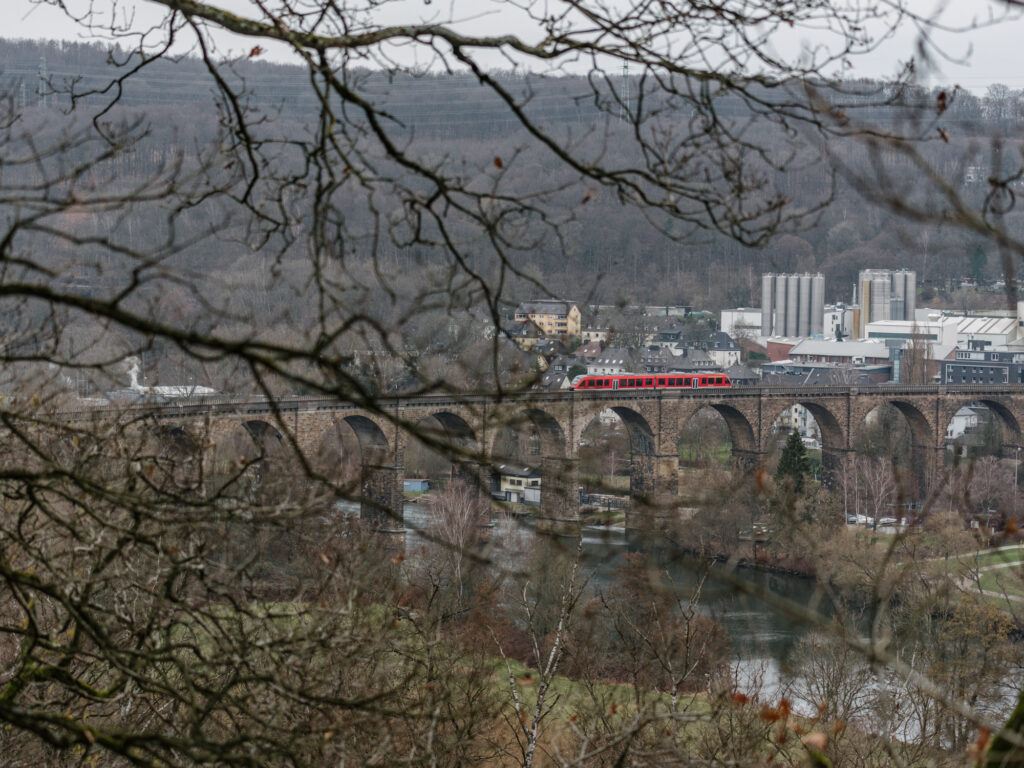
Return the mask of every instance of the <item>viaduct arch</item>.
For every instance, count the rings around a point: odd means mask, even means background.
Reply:
[[[708,391],[529,392],[497,395],[437,396],[382,399],[375,410],[320,398],[286,398],[274,402],[221,398],[168,404],[134,405],[127,410],[104,409],[64,414],[71,422],[107,418],[127,419],[142,429],[157,430],[180,451],[216,447],[241,427],[265,444],[273,436],[310,457],[345,430],[358,451],[358,492],[362,516],[384,531],[402,530],[404,455],[409,441],[424,438],[453,455],[453,474],[472,480],[486,493],[491,462],[497,460],[496,439],[502,430],[529,428],[539,441],[538,463],[542,476],[541,502],[537,517],[539,529],[559,533],[578,530],[578,449],[584,428],[601,412],[610,408],[625,424],[631,448],[630,494],[633,500],[632,523],[647,525],[650,517],[673,513],[678,494],[678,444],[685,425],[700,409],[711,408],[722,416],[731,436],[734,466],[749,471],[761,465],[773,439],[771,427],[777,416],[793,404],[802,404],[815,417],[821,432],[826,473],[852,452],[872,410],[885,403],[899,410],[910,426],[919,473],[929,480],[941,469],[946,427],[961,407],[978,401],[992,410],[1001,425],[1004,456],[1014,456],[1024,443],[1024,386],[963,385],[870,388],[833,387],[771,388],[745,387]],[[424,432],[424,422],[434,426]]]

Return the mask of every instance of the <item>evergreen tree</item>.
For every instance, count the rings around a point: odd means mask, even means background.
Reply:
[[[810,462],[800,436],[794,429],[789,436],[783,450],[775,475],[776,482],[789,488],[797,495],[803,492],[805,481],[810,473]]]

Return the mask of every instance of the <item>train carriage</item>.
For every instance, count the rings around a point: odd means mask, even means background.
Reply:
[[[678,373],[662,374],[633,374],[597,375],[581,375],[574,378],[571,384],[571,389],[583,391],[636,390],[661,389],[700,389],[732,387],[731,379],[723,374],[711,373],[682,374]]]

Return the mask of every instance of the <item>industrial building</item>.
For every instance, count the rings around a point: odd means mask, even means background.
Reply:
[[[752,336],[761,336],[762,311],[758,308],[739,307],[739,308],[722,310],[720,314],[720,330],[732,336],[743,334],[748,334]]]
[[[856,334],[858,338],[865,338],[867,324],[875,321],[898,320],[913,320],[915,316],[916,300],[916,272],[907,270],[896,271],[881,269],[870,269],[860,271],[856,288],[857,300],[861,308],[857,322]]]
[[[822,274],[779,274],[769,273],[762,276],[761,336],[784,336],[792,338],[824,335],[824,278]]]

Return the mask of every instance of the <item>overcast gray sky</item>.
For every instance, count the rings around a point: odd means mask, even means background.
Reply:
[[[936,0],[902,0],[919,13],[930,14],[940,8],[943,23],[961,28],[979,24],[980,28],[953,34],[936,32],[933,39],[949,58],[937,61],[940,68],[930,79],[928,83],[957,84],[980,93],[991,83],[1000,82],[1015,88],[1024,88],[1024,23],[1019,16],[993,24],[985,24],[989,18],[1005,13],[999,0],[962,0],[946,3]],[[407,23],[413,20],[449,21],[455,18],[464,29],[493,34],[512,32],[529,35],[527,22],[509,13],[481,11],[492,7],[487,0],[399,0],[387,6],[381,17],[385,23]],[[10,38],[82,39],[81,30],[58,9],[26,0],[4,0],[3,22],[0,35]],[[853,68],[844,71],[851,76],[883,78],[891,74],[915,52],[918,31],[908,23],[876,52],[853,60]],[[161,17],[162,13],[143,0],[91,0],[93,7],[103,9],[117,8],[119,19],[133,18],[137,26]],[[779,53],[798,52],[802,46],[819,42],[818,32],[796,29],[784,38],[773,41]],[[225,38],[219,42],[223,53],[245,51],[251,43]],[[214,0],[215,4],[243,13],[252,6],[250,0]],[[65,0],[70,8],[83,8],[90,0]],[[271,49],[267,56],[284,59],[284,54]],[[413,54],[404,50],[396,55],[400,58]],[[857,0],[836,0],[852,4]],[[420,58],[416,64],[427,64]]]

